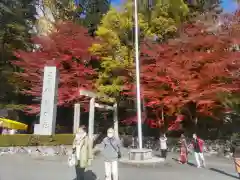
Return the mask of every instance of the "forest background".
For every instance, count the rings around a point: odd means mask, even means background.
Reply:
[[[132,1],[85,0],[80,1],[64,0],[43,0],[42,5],[39,1],[29,0],[4,0],[0,5],[1,10],[0,17],[0,57],[0,101],[1,115],[30,125],[29,133],[33,124],[38,122],[39,116],[43,74],[43,68],[47,65],[54,65],[58,67],[60,74],[58,97],[57,132],[71,132],[73,120],[73,104],[80,102],[82,106],[81,122],[87,125],[88,113],[88,104],[85,98],[79,96],[78,88],[84,88],[112,97],[119,107],[119,116],[122,133],[136,134],[136,112],[134,56],[134,42],[133,5]],[[217,0],[193,0],[189,1],[179,0],[139,0],[139,18],[142,107],[144,134],[152,136],[161,133],[176,134],[197,132],[206,138],[215,138],[228,137],[240,132],[239,105],[240,101],[239,60],[239,22],[238,1],[221,2]],[[112,123],[112,113],[107,111],[97,111],[96,127],[98,131]],[[112,99],[105,98],[100,101],[112,104]],[[46,13],[39,13],[39,7]]]

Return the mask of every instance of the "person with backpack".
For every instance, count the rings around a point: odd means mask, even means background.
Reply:
[[[120,143],[119,139],[114,136],[114,130],[113,128],[109,128],[107,131],[107,137],[104,138],[101,144],[102,144],[103,148],[102,152],[104,157],[105,173],[105,179],[108,180],[118,180],[118,159],[121,158]]]

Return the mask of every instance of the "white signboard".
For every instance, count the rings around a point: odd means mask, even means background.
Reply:
[[[55,133],[56,119],[57,103],[57,99],[58,79],[58,73],[56,67],[50,66],[46,66],[44,69],[44,77],[43,82],[42,99],[41,103],[40,120],[40,124],[35,127],[35,131],[34,134],[43,135],[51,135]]]

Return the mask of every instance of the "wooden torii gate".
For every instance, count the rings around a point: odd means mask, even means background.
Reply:
[[[114,124],[113,127],[115,131],[115,135],[118,139],[119,138],[118,125],[118,110],[117,103],[116,103],[112,106],[101,104],[95,102],[96,98],[99,98],[96,93],[86,90],[82,90],[82,88],[79,92],[81,96],[86,96],[92,98],[90,99],[89,108],[89,119],[88,130],[88,134],[89,138],[93,140],[94,130],[94,124],[95,112],[95,108],[99,108],[101,109],[112,110],[113,112],[113,120]],[[80,107],[81,107],[79,103],[76,103],[74,107],[74,119],[73,132],[76,133],[78,126],[79,128],[80,122]]]

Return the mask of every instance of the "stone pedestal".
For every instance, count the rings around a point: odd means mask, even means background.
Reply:
[[[153,156],[153,153],[151,149],[130,149],[130,151],[128,153],[128,157],[124,157],[119,160],[120,163],[134,165],[140,166],[141,165],[152,165],[154,166],[159,163],[164,162],[164,159],[162,158],[157,157]]]
[[[131,149],[129,152],[129,160],[135,160],[139,161],[142,160],[146,160],[151,159],[153,155],[152,154],[152,150],[150,149]]]

